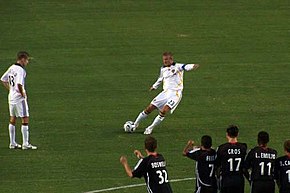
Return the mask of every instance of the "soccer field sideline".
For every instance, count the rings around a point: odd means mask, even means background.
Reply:
[[[147,184],[143,183],[139,183],[141,184],[135,184],[123,186],[115,187],[108,188],[104,189],[94,190],[87,192],[83,192],[86,193],[93,193],[106,192],[122,189],[137,187],[141,186],[145,186]],[[183,178],[181,179],[176,179],[170,180],[171,184],[173,182],[178,182],[185,181],[194,180],[197,178]]]

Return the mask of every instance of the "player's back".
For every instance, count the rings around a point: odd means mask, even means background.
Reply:
[[[25,81],[24,79],[26,75],[26,73],[22,66],[19,64],[14,64],[9,67],[9,68],[3,75],[1,78],[1,81],[8,82],[9,84],[9,102],[12,103],[17,103],[21,100],[23,100],[23,98],[19,92],[17,84],[21,84],[23,88],[23,90],[25,90],[24,87]]]
[[[169,183],[167,170],[166,169],[166,162],[164,158],[161,154],[157,154],[156,156],[151,155],[147,157],[147,172],[145,178],[145,179],[147,186],[148,192],[159,193],[172,193],[171,187]]]
[[[244,162],[246,154],[247,149],[247,145],[245,143],[241,143],[237,142],[238,143],[226,143],[219,146],[217,152],[217,156],[216,163],[217,167],[220,167],[220,174],[222,177],[222,185],[223,187],[234,186],[239,186],[240,184],[244,184],[243,169]]]
[[[289,157],[287,155],[277,158],[275,166],[275,177],[278,182],[279,182],[280,186],[280,193],[289,193],[290,191],[290,157]]]
[[[212,149],[204,150],[198,148],[188,152],[186,156],[196,161],[196,168],[197,184],[198,186],[201,182],[201,185],[210,186],[215,188],[216,187],[215,168],[216,151]]]
[[[247,156],[245,164],[246,169],[250,169],[251,167],[251,181],[262,180],[260,181],[274,180],[274,168],[275,160],[277,157],[277,151],[273,149],[269,148],[265,148],[257,146],[250,151]]]

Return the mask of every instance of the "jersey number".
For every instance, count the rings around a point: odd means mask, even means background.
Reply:
[[[14,87],[15,86],[14,77],[15,76],[8,76],[9,82],[10,85]]]
[[[261,175],[262,177],[265,173],[265,162],[261,162],[259,165],[261,166]],[[268,167],[268,176],[272,175],[271,174],[271,168],[272,166],[270,161],[267,165]]]
[[[167,171],[165,170],[159,170],[155,172],[158,174],[159,180],[160,178],[159,184],[163,184],[164,182],[167,183],[168,183],[168,178]]]
[[[211,171],[209,177],[212,177],[213,175],[214,168],[214,164],[209,164],[209,166],[211,169]]]
[[[176,103],[172,100],[171,100],[167,103],[172,106]]]
[[[288,174],[288,181],[290,184],[290,170],[288,170],[287,169],[286,174]]]
[[[235,171],[239,171],[240,166],[241,162],[241,158],[237,158],[233,159],[235,158],[231,158],[229,159],[228,160],[229,164],[230,162],[230,170],[231,172],[234,171],[234,162],[237,162],[237,165]]]

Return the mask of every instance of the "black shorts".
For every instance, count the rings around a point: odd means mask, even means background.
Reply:
[[[227,176],[222,178],[221,183],[221,189],[220,193],[244,193],[244,189],[245,185],[244,178],[242,175],[236,176]]]
[[[267,181],[253,181],[251,184],[251,193],[275,193],[275,182],[271,180]]]
[[[196,193],[217,193],[217,189],[218,188],[214,187],[201,186],[197,188],[195,192]]]
[[[220,193],[244,193],[244,186],[230,186],[228,187],[222,187]]]

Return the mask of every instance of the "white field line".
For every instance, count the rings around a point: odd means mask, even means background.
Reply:
[[[131,188],[135,187],[144,186],[147,184],[143,183],[141,184],[137,184],[122,186],[109,188],[105,189],[95,190],[87,192],[83,192],[86,193],[94,193],[105,192],[121,189]],[[170,180],[171,183],[174,182],[187,181],[197,179],[195,178],[185,178],[181,179],[176,179]]]

